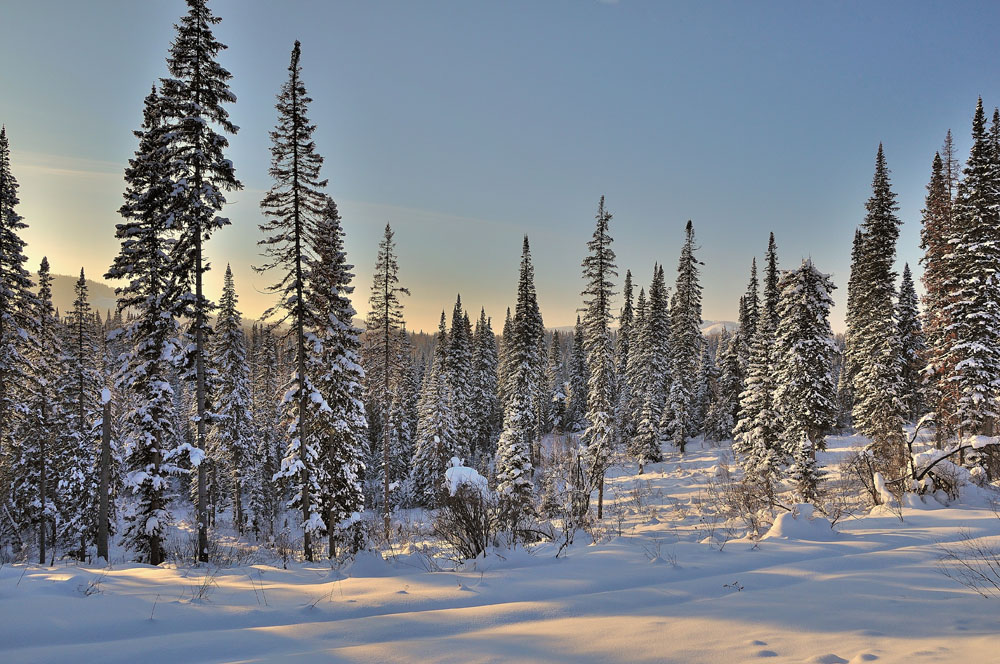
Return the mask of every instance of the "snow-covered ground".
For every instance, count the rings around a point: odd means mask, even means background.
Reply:
[[[557,559],[558,543],[500,552],[459,567],[411,551],[384,560],[377,554],[365,554],[340,570],[325,563],[257,565],[220,569],[115,564],[109,569],[58,563],[54,568],[9,564],[0,569],[0,662],[396,662],[740,662],[751,661],[839,663],[884,662],[1000,662],[1000,599],[985,599],[939,572],[941,543],[959,546],[967,536],[1000,546],[1000,522],[984,491],[972,491],[966,502],[945,508],[935,501],[895,510],[882,507],[842,517],[832,530],[822,517],[811,523],[803,514],[782,516],[757,544],[714,516],[711,483],[718,483],[727,448],[694,446],[683,460],[674,453],[639,477],[632,466],[614,470],[608,483],[606,519],[593,536],[582,535]],[[833,437],[821,460],[833,464],[857,440]]]

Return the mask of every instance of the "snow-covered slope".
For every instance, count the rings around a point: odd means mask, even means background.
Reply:
[[[825,519],[809,521],[808,509],[782,517],[759,543],[739,538],[739,527],[718,518],[711,495],[726,478],[726,448],[694,446],[685,459],[673,454],[638,477],[634,465],[614,470],[608,481],[606,521],[590,537],[581,533],[572,547],[557,559],[555,544],[500,552],[457,568],[405,549],[387,560],[369,552],[342,570],[322,563],[264,564],[218,570],[213,582],[205,568],[163,568],[117,563],[109,570],[59,563],[53,568],[18,564],[0,568],[0,662],[19,662],[623,662],[728,663],[763,661],[831,664],[873,662],[994,662],[1000,649],[1000,613],[995,600],[985,600],[939,573],[940,543],[960,543],[967,533],[983,544],[996,543],[1000,521],[986,503],[945,507],[933,501],[896,511],[885,508],[844,517],[832,529]],[[856,440],[834,438],[820,460],[832,466]]]

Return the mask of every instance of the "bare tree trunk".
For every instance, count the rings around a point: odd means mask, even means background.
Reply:
[[[597,517],[600,521],[603,517],[603,505],[605,482],[604,475],[603,471],[600,479],[598,500]]]

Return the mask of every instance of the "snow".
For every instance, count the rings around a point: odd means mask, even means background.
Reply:
[[[111,391],[107,388],[103,388],[101,392],[101,404],[108,404],[111,400]]]
[[[450,461],[450,467],[446,469],[445,474],[446,483],[450,495],[454,496],[460,487],[464,485],[468,485],[481,491],[488,491],[488,481],[474,469],[462,465],[462,460],[457,457],[452,457]]]
[[[265,560],[226,569],[169,565],[158,567],[123,562],[120,551],[109,568],[58,561],[54,567],[20,563],[0,566],[0,662],[314,662],[663,662],[679,664],[723,664],[754,661],[833,663],[992,662],[1000,645],[1000,617],[994,604],[939,573],[940,543],[956,546],[967,536],[996,545],[1000,523],[987,501],[992,489],[973,487],[984,499],[929,508],[908,500],[895,510],[858,511],[834,524],[808,505],[789,505],[761,540],[754,541],[712,517],[710,488],[726,474],[728,448],[701,447],[695,440],[684,458],[669,450],[664,463],[648,464],[640,477],[632,464],[608,472],[604,523],[595,530],[596,543],[583,533],[557,558],[558,542],[498,551],[460,566],[439,557],[433,565],[418,549],[406,544],[381,552],[365,552],[343,565]],[[858,437],[831,437],[818,462],[828,469],[866,442]]]

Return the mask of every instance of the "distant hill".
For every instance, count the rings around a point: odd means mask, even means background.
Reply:
[[[53,304],[63,316],[72,309],[75,298],[75,286],[79,276],[59,275],[52,275]],[[108,310],[114,311],[117,301],[112,287],[104,283],[87,279],[89,301],[92,308],[100,311],[102,319],[106,316]],[[33,278],[37,285],[37,274],[33,274]]]

